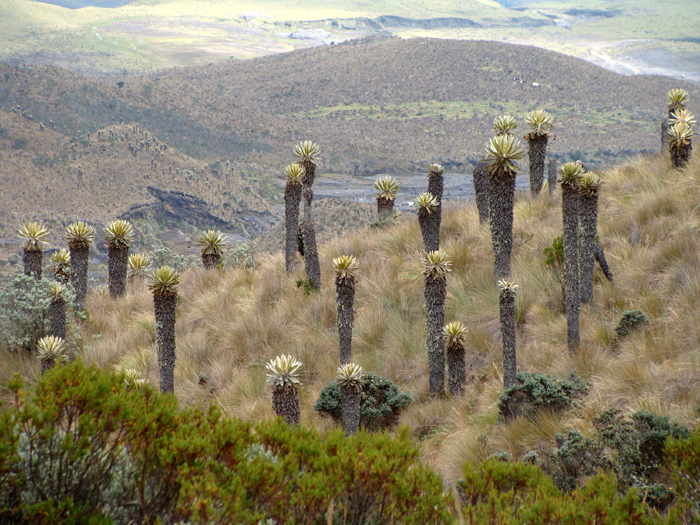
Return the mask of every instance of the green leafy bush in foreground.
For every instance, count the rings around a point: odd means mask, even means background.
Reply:
[[[26,391],[19,375],[8,386],[15,400],[0,412],[0,522],[32,523],[37,516],[50,523],[146,523],[255,524],[261,522],[310,524],[321,523],[375,524],[386,523],[419,524],[447,522],[449,496],[443,492],[439,476],[421,463],[419,453],[405,430],[396,437],[360,432],[349,440],[340,431],[322,435],[307,428],[289,427],[278,420],[254,425],[223,417],[217,409],[179,407],[174,396],[160,394],[147,385],[142,389],[129,388],[124,377],[76,362],[48,370],[34,391]]]
[[[562,409],[571,406],[575,399],[589,393],[589,384],[573,372],[568,379],[563,380],[556,377],[537,373],[519,372],[516,377],[517,383],[505,390],[499,397],[499,412],[506,417],[531,414],[535,411],[545,408],[554,409]]]

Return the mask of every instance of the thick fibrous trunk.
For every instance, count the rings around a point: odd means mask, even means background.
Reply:
[[[126,287],[128,271],[128,267],[129,247],[118,248],[110,245],[108,251],[108,271],[109,293],[112,298],[122,297],[126,292]]]
[[[312,161],[307,160],[300,162],[305,170],[305,174],[302,178],[302,183],[309,188],[313,186],[315,179],[315,175],[316,163]]]
[[[537,197],[542,189],[544,177],[544,170],[548,137],[543,136],[530,139],[528,142],[529,146],[529,161],[530,183],[531,197]]]
[[[276,387],[273,391],[273,409],[278,416],[283,417],[288,425],[298,425],[300,417],[300,408],[297,389],[291,386],[286,386],[282,387]]]
[[[556,159],[550,159],[548,165],[548,186],[550,195],[553,195],[556,189],[557,181],[557,163]]]
[[[36,280],[40,280],[42,277],[43,251],[29,251],[25,250],[23,253],[24,274],[28,276],[34,275]]]
[[[382,197],[377,199],[377,209],[378,219],[380,222],[387,221],[393,218],[394,212],[394,200]]]
[[[156,338],[160,376],[160,388],[162,392],[174,392],[174,370],[176,357],[175,334],[175,323],[176,315],[177,295],[160,295],[154,294],[154,301],[156,325]]]
[[[580,323],[579,318],[580,302],[579,279],[578,234],[579,210],[579,192],[577,188],[569,185],[562,185],[562,201],[563,223],[564,251],[565,306],[567,321],[567,344],[570,352],[575,353],[580,342]]]
[[[307,278],[313,289],[320,290],[321,282],[321,272],[316,243],[315,232],[312,222],[303,221],[300,225],[300,230],[302,241],[304,261]]]
[[[427,251],[434,251],[439,249],[442,208],[442,203],[444,184],[443,175],[440,173],[430,173],[428,177],[428,192],[436,198],[438,202],[438,205],[436,209],[430,216],[429,220],[434,223],[430,229],[434,232],[436,247]]]
[[[473,183],[475,194],[475,200],[478,212],[480,225],[489,222],[489,189],[490,185],[489,180],[489,175],[487,169],[488,163],[484,160],[480,160],[474,169],[473,174]]]
[[[49,307],[50,327],[50,331],[51,335],[65,339],[66,333],[66,305],[65,301],[61,296],[51,302]]]
[[[589,303],[593,298],[593,276],[595,264],[596,246],[595,240],[597,229],[598,203],[598,195],[596,193],[592,195],[581,195],[579,207],[579,221],[580,225],[579,236],[580,297],[581,303]]]
[[[206,270],[214,270],[218,267],[221,257],[220,255],[213,253],[209,254],[202,254],[201,258],[202,258],[203,265]]]
[[[80,309],[85,309],[86,305],[87,284],[88,276],[89,246],[70,246],[70,279],[75,291],[75,303]]]
[[[297,246],[297,239],[299,219],[299,210],[302,193],[302,185],[298,183],[288,183],[286,185],[284,198],[285,202],[285,216],[286,238],[285,251],[286,271],[290,272],[294,270],[295,254]]]
[[[339,335],[340,357],[340,365],[351,363],[352,349],[352,337],[354,317],[355,280],[352,276],[345,278],[336,278],[337,326]]]
[[[341,385],[342,423],[343,428],[346,437],[355,434],[359,425],[360,417],[360,408],[361,394],[359,389],[352,385]]]
[[[465,356],[466,354],[464,346],[460,344],[455,344],[447,348],[448,388],[451,395],[461,395],[464,391],[466,380],[466,367]]]
[[[45,372],[53,367],[55,363],[54,359],[42,359],[40,362],[40,370],[41,376],[43,376]]]
[[[507,172],[500,172],[490,175],[489,207],[491,235],[494,254],[494,278],[499,280],[510,276],[511,268],[512,235],[513,229],[513,210],[515,187],[515,173]]]
[[[668,151],[668,119],[665,118],[661,120],[660,128],[661,126],[661,153]]]
[[[429,377],[429,388],[430,396],[438,396],[444,394],[445,369],[444,338],[443,331],[445,311],[444,309],[447,287],[445,278],[434,278],[426,275],[425,284],[426,316]]]
[[[429,214],[425,209],[421,209],[418,214],[419,223],[426,252],[429,252],[439,250],[439,222],[436,222],[433,218],[435,212]]]
[[[504,390],[516,384],[517,367],[516,356],[515,304],[515,296],[507,291],[501,291],[499,299],[500,319],[503,350],[503,360]]]
[[[608,281],[613,283],[614,279],[613,274],[608,265],[606,260],[603,248],[600,242],[596,240],[595,245],[595,258]]]
[[[692,143],[685,145],[681,145],[676,148],[671,148],[670,154],[674,167],[680,168],[685,167],[690,160],[692,152]]]

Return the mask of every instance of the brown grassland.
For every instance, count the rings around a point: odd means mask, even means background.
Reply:
[[[177,358],[174,393],[183,404],[216,403],[229,415],[249,420],[272,418],[271,394],[265,383],[265,363],[278,354],[291,354],[302,360],[301,424],[326,429],[332,424],[316,415],[312,406],[323,386],[333,379],[339,358],[331,259],[342,254],[354,254],[359,261],[353,357],[366,369],[393,380],[416,399],[400,419],[421,441],[424,458],[442,473],[448,483],[458,478],[463,461],[475,462],[497,451],[510,452],[517,458],[532,450],[552,446],[554,434],[571,428],[589,432],[592,418],[608,406],[617,406],[628,412],[643,408],[688,425],[697,426],[700,403],[700,237],[700,163],[696,157],[686,170],[674,170],[666,158],[652,155],[601,172],[605,184],[601,194],[599,233],[616,279],[611,285],[597,272],[594,301],[581,309],[581,348],[577,355],[568,354],[560,285],[544,263],[543,250],[561,231],[561,197],[516,195],[512,279],[521,286],[516,302],[518,369],[564,376],[575,370],[592,384],[591,392],[578,406],[559,413],[542,412],[531,418],[520,417],[506,422],[499,418],[496,403],[503,386],[497,290],[492,277],[492,251],[488,226],[480,226],[475,206],[471,202],[451,203],[443,214],[442,245],[454,262],[454,271],[448,276],[447,321],[460,320],[468,326],[469,383],[464,396],[429,400],[421,267],[421,238],[416,218],[406,215],[393,228],[347,231],[319,248],[324,283],[319,293],[308,294],[293,282],[304,277],[301,268],[287,276],[282,253],[263,257],[255,270],[206,271],[196,268],[183,273],[177,317]],[[155,386],[158,380],[152,295],[139,284],[115,302],[102,290],[93,290],[88,298],[89,322],[81,328],[80,356],[104,368],[136,367]],[[623,311],[641,308],[652,323],[613,348],[614,329]],[[39,364],[29,355],[1,353],[0,385],[19,370],[32,382],[36,380]]]

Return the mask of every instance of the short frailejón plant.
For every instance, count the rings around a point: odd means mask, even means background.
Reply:
[[[146,380],[138,370],[132,368],[128,368],[123,370],[125,384],[129,390],[142,390],[147,382]]]
[[[160,380],[160,391],[174,393],[174,372],[176,357],[175,326],[178,289],[180,282],[180,274],[169,266],[163,266],[154,270],[149,277],[149,289],[153,292],[156,327],[156,339]]]
[[[430,218],[437,212],[440,204],[436,197],[426,192],[421,194],[416,198],[415,205],[418,210],[418,218],[426,252],[434,251],[439,249],[439,230],[435,228],[440,224]]]
[[[61,248],[60,250],[51,254],[50,259],[51,263],[50,268],[54,275],[55,280],[63,284],[67,284],[70,279],[70,252],[64,248]]]
[[[669,91],[667,95],[667,113],[668,117],[661,120],[661,151],[664,152],[668,150],[669,133],[671,125],[670,121],[674,112],[685,109],[685,103],[688,98],[688,92],[684,89],[677,89],[677,88]]]
[[[295,252],[297,251],[297,235],[299,223],[299,211],[302,194],[302,180],[306,172],[300,163],[295,163],[285,167],[286,181],[284,198],[285,204],[285,227],[286,231],[285,242],[285,253],[286,271],[291,272],[294,267]]]
[[[350,362],[352,355],[352,336],[354,320],[354,303],[356,283],[356,273],[359,267],[356,258],[351,255],[343,255],[333,259],[333,265],[336,275],[335,283],[336,287],[337,319],[337,324],[339,336],[340,356],[340,365]]]
[[[131,284],[138,280],[144,279],[150,271],[152,263],[149,257],[144,254],[134,254],[129,256],[128,261],[128,279]]]
[[[668,133],[669,153],[674,166],[678,168],[684,167],[690,160],[692,152],[692,128],[684,122],[680,121],[668,129]]]
[[[56,361],[62,358],[66,350],[66,346],[65,341],[61,338],[50,335],[42,338],[37,342],[36,349],[36,356],[40,361],[40,370],[42,377],[45,372],[53,367]]]
[[[580,192],[579,185],[583,170],[580,164],[570,162],[563,165],[559,171],[559,179],[562,189],[562,204],[563,226],[564,254],[565,304],[567,322],[567,343],[569,351],[574,354],[577,350],[580,340],[580,323],[579,319],[580,303],[578,236]]]
[[[595,264],[598,206],[598,194],[602,184],[600,177],[592,172],[587,172],[580,177],[579,184],[580,197],[579,208],[579,257],[580,279],[580,299],[582,303],[589,303],[593,298],[593,276]]]
[[[126,292],[126,286],[128,270],[129,249],[134,236],[133,226],[128,222],[124,220],[116,220],[109,224],[104,231],[109,248],[108,270],[109,292],[111,297],[115,298],[123,296]]]
[[[58,282],[52,282],[49,286],[49,296],[51,301],[49,307],[50,331],[51,335],[64,339],[66,335],[66,303],[64,295],[65,289],[64,285]]]
[[[342,414],[343,427],[346,437],[356,433],[360,419],[360,402],[363,378],[363,371],[362,367],[354,363],[348,363],[340,366],[337,370],[337,379],[341,392]]]
[[[76,297],[75,302],[79,308],[84,309],[86,305],[88,265],[90,244],[94,242],[95,234],[95,230],[85,222],[80,221],[70,224],[65,231],[65,237],[70,249],[70,271],[71,283],[75,289]]]
[[[299,377],[299,371],[302,365],[296,358],[290,355],[285,356],[283,355],[271,360],[266,364],[267,374],[267,382],[273,387],[273,407],[275,412],[278,416],[283,417],[288,425],[299,425],[300,411],[298,393],[298,389],[301,384]]]
[[[424,291],[427,329],[428,333],[427,338],[429,378],[429,392],[432,397],[444,395],[445,347],[443,330],[445,313],[445,302],[447,287],[446,277],[452,268],[452,262],[444,251],[431,251],[422,260],[424,267],[423,271],[425,287]]]
[[[512,282],[505,280],[498,281],[499,293],[499,300],[500,320],[503,350],[503,367],[504,389],[507,389],[515,384],[517,372],[516,347],[515,304],[515,300],[517,293],[518,285]]]
[[[529,113],[525,118],[528,131],[524,138],[528,141],[529,149],[530,188],[532,197],[537,197],[542,189],[544,177],[544,169],[547,145],[553,125],[553,120],[551,115],[547,111],[541,110],[536,110]]]
[[[220,231],[209,230],[202,233],[198,239],[198,245],[201,250],[201,258],[205,269],[210,270],[216,269],[220,263],[223,255],[223,251],[227,243],[226,239]]]
[[[463,394],[467,377],[466,376],[466,352],[465,348],[467,329],[465,325],[460,322],[450,322],[443,327],[447,358],[448,380],[448,390],[451,395],[459,395]]]
[[[36,280],[40,280],[42,276],[43,256],[43,249],[48,237],[48,230],[42,225],[38,223],[32,222],[22,226],[18,231],[19,236],[26,241],[22,244],[23,254],[24,271],[25,275],[33,275]]]
[[[513,222],[513,211],[515,187],[515,180],[518,168],[514,161],[524,158],[524,150],[522,146],[513,136],[507,135],[493,137],[486,149],[490,184],[489,202],[490,224],[494,256],[494,276],[496,280],[510,276]]]
[[[386,176],[375,181],[373,187],[378,192],[374,195],[377,202],[377,209],[378,221],[382,224],[394,218],[394,205],[399,189],[399,183],[394,177]]]

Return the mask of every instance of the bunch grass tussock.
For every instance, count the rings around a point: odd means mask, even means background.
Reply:
[[[337,365],[333,257],[350,252],[362,261],[362,279],[356,289],[353,360],[364,369],[390,379],[417,400],[400,419],[421,441],[425,459],[442,472],[448,484],[460,475],[457,466],[466,461],[478,461],[496,452],[509,452],[516,460],[529,451],[552,446],[554,435],[571,429],[592,433],[591,419],[613,403],[627,413],[647,406],[688,426],[696,425],[700,403],[700,317],[695,306],[700,300],[700,208],[700,162],[693,159],[685,170],[674,170],[668,160],[660,156],[638,160],[600,173],[606,184],[600,191],[599,237],[616,278],[613,286],[596,270],[593,302],[581,308],[581,345],[577,355],[569,355],[566,344],[566,321],[561,306],[561,287],[544,262],[543,250],[561,233],[561,200],[542,194],[535,203],[527,195],[517,194],[514,209],[516,239],[513,252],[512,281],[519,283],[516,310],[519,369],[565,378],[574,370],[591,383],[591,392],[574,407],[558,413],[547,412],[503,422],[497,407],[503,379],[497,287],[493,282],[490,232],[479,226],[477,212],[471,204],[444,204],[442,248],[454,262],[447,284],[446,319],[461,319],[468,331],[465,335],[467,379],[465,395],[429,401],[422,265],[423,248],[417,220],[406,217],[390,230],[363,230],[320,246],[320,263],[325,273],[320,293],[308,294],[294,282],[304,278],[301,269],[287,276],[281,252],[264,258],[253,272],[235,268],[213,273],[196,268],[182,272],[176,326],[178,359],[175,371],[175,393],[183,404],[216,403],[228,414],[250,420],[273,418],[264,365],[279,355],[292,355],[305,364],[299,371],[301,424],[326,429],[331,425],[312,409],[320,390],[336,377]],[[115,302],[105,296],[89,295],[90,323],[81,327],[81,356],[103,367],[134,368],[153,385],[158,382],[152,295],[142,288]],[[624,311],[642,309],[651,322],[613,346],[614,329]],[[36,376],[39,372],[13,355],[3,356],[3,367]]]

